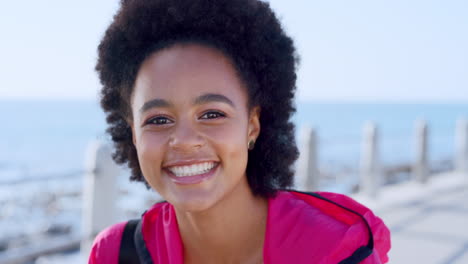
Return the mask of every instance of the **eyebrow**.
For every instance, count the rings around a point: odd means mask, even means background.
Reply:
[[[198,105],[211,102],[220,102],[225,103],[235,108],[235,106],[233,102],[228,98],[225,96],[220,94],[216,94],[208,93],[209,94],[204,94],[200,96],[199,96],[194,100],[194,104]]]
[[[148,110],[152,108],[167,108],[172,106],[173,105],[169,102],[163,99],[160,99],[156,98],[158,99],[153,99],[144,103],[144,104],[140,109],[140,113],[146,112]]]
[[[220,94],[216,94],[208,93],[197,97],[194,101],[194,105],[199,105],[211,102],[220,102],[225,103],[235,108],[234,104],[230,99],[225,96]],[[168,108],[173,106],[173,104],[166,100],[157,98],[148,101],[144,103],[144,104],[140,109],[140,113],[146,112],[147,111],[152,108]]]

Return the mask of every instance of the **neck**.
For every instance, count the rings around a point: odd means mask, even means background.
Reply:
[[[254,196],[251,191],[245,179],[245,186],[239,186],[216,204],[208,209],[201,212],[182,212],[175,209],[181,236],[184,246],[184,255],[185,263],[257,263],[261,262],[263,255],[263,248],[266,226],[268,203],[265,198]]]

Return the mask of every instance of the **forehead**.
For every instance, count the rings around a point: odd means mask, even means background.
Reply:
[[[180,99],[197,96],[206,93],[217,93],[225,95],[235,100],[239,99],[247,101],[247,96],[246,89],[230,59],[217,49],[197,44],[177,44],[168,48],[156,52],[149,56],[143,63],[137,75],[133,95],[133,104],[141,104],[146,100],[155,98],[172,99]]]

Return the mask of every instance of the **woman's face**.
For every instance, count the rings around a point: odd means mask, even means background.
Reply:
[[[237,74],[229,59],[215,49],[194,44],[190,44],[173,46],[154,53],[143,63],[138,73],[131,101],[133,141],[137,150],[141,170],[148,183],[163,197],[179,209],[187,211],[201,211],[209,208],[230,194],[249,188],[245,172],[248,158],[248,142],[257,138],[260,129],[258,108],[248,111],[248,100],[246,89]]]

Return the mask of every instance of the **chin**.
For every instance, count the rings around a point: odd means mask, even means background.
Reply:
[[[216,194],[211,192],[205,193],[195,192],[186,190],[185,192],[177,194],[172,194],[170,199],[167,200],[179,211],[189,212],[193,213],[206,211],[213,207],[218,201]]]
[[[199,213],[207,211],[210,207],[211,208],[210,204],[194,203],[175,203],[177,204],[172,203],[173,206],[179,211],[189,213]]]

